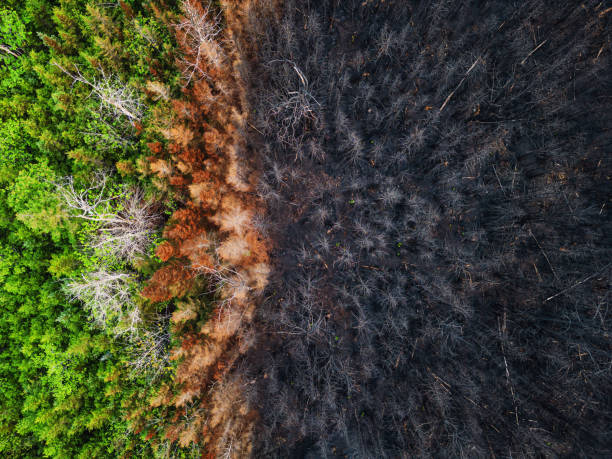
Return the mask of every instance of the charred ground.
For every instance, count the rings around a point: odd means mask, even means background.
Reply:
[[[611,229],[609,213],[611,189],[610,11],[599,2],[529,2],[287,1],[280,7],[274,2],[256,1],[246,25],[242,54],[252,58],[242,70],[249,89],[251,143],[262,155],[263,170],[258,192],[267,205],[267,214],[259,216],[259,230],[275,243],[271,281],[254,326],[262,337],[239,366],[254,383],[250,398],[261,414],[255,449],[257,457],[475,457],[602,456],[612,453],[610,312]]]

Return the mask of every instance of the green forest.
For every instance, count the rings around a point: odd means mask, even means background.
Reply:
[[[0,458],[603,458],[612,456],[612,218],[612,5],[605,1],[395,0],[0,0]]]
[[[164,222],[177,204],[172,195],[154,186],[146,168],[149,144],[161,137],[157,124],[169,108],[168,98],[181,90],[180,76],[174,64],[175,42],[170,25],[179,8],[175,5],[156,5],[141,2],[100,4],[88,1],[34,1],[2,1],[1,18],[0,110],[1,264],[1,388],[2,412],[0,450],[3,457],[75,457],[150,456],[153,448],[146,438],[149,433],[136,420],[152,392],[163,381],[171,381],[175,366],[166,356],[170,340],[168,325],[169,302],[152,303],[139,295],[144,282],[161,262],[155,255]]]

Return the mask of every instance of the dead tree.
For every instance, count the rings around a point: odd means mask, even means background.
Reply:
[[[7,46],[3,44],[0,44],[0,52],[8,54],[14,57],[19,58],[24,52],[23,50],[19,49],[14,50]]]
[[[169,325],[170,316],[167,314],[158,314],[149,324],[141,329],[138,334],[132,337],[130,344],[128,365],[130,366],[133,375],[146,375],[152,379],[154,379],[164,373],[168,365],[170,356],[169,351],[170,340]]]
[[[108,173],[98,173],[94,180],[95,184],[89,188],[78,191],[75,187],[73,177],[68,177],[62,182],[55,184],[64,204],[75,217],[100,224],[97,233],[90,241],[91,248],[98,250],[124,260],[132,261],[139,256],[144,254],[150,245],[154,232],[160,223],[160,215],[156,212],[155,205],[145,199],[140,189],[132,189],[127,191],[126,195],[120,197],[107,191]]]
[[[122,272],[113,272],[103,267],[96,271],[85,273],[79,278],[69,280],[64,287],[66,292],[71,299],[81,301],[90,313],[95,324],[100,327],[106,329],[111,328],[115,335],[127,334],[135,334],[141,319],[140,313],[133,301],[131,288],[132,278],[129,274]],[[118,323],[122,323],[120,327],[114,326]]]
[[[74,65],[75,71],[71,72],[54,60],[53,64],[66,74],[72,78],[73,83],[78,82],[85,84],[91,88],[91,94],[93,94],[100,100],[100,109],[114,119],[126,117],[132,125],[141,120],[144,115],[144,107],[135,89],[123,82],[115,75],[108,75],[100,68],[101,77],[97,78],[89,79],[82,74],[78,66]]]
[[[269,61],[269,64],[278,62],[287,63],[291,66],[297,75],[300,83],[296,90],[284,90],[283,93],[279,93],[279,98],[270,109],[269,114],[278,122],[278,138],[282,141],[288,144],[293,145],[299,144],[299,138],[301,135],[302,123],[309,122],[315,125],[319,125],[319,114],[321,109],[321,105],[313,95],[308,80],[303,72],[294,62],[285,59]]]
[[[181,22],[175,25],[176,29],[181,33],[185,46],[188,51],[181,59],[184,70],[183,75],[186,80],[186,86],[194,78],[199,79],[207,77],[204,62],[218,68],[224,61],[225,55],[216,37],[221,33],[220,14],[215,15],[212,11],[212,6],[209,1],[204,8],[192,0],[183,0],[181,6],[184,15]]]

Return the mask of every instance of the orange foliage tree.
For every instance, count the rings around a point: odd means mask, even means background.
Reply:
[[[254,196],[253,187],[257,179],[257,167],[243,134],[247,128],[243,89],[238,76],[239,60],[235,40],[240,25],[239,2],[225,2],[223,10],[204,5],[198,0],[183,0],[183,15],[174,26],[181,56],[177,61],[185,79],[182,99],[172,101],[172,126],[162,129],[168,143],[150,143],[150,171],[163,183],[169,183],[175,195],[183,204],[171,217],[163,234],[165,241],[157,248],[157,255],[166,264],[154,274],[142,294],[151,301],[158,302],[201,294],[202,285],[215,298],[210,319],[201,327],[184,327],[185,323],[199,317],[197,304],[192,301],[177,301],[177,310],[173,315],[175,331],[181,336],[180,345],[173,350],[171,358],[179,360],[174,388],[164,388],[152,402],[153,406],[170,406],[174,411],[173,423],[164,430],[166,440],[185,446],[197,443],[213,455],[231,450],[230,457],[243,457],[250,449],[251,428],[255,415],[242,398],[240,377],[232,373],[233,364],[251,341],[242,336],[245,324],[252,317],[257,296],[263,291],[269,270],[266,242],[251,223],[260,206]],[[226,13],[226,26],[221,28],[221,11]]]

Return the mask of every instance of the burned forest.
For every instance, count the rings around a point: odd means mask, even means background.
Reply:
[[[505,2],[288,2],[258,13],[247,34],[257,38],[247,76],[254,144],[261,153],[262,173],[257,192],[268,208],[260,220],[261,230],[274,244],[269,284],[254,325],[262,341],[244,360],[250,378],[256,378],[253,399],[263,418],[257,429],[258,457],[604,457],[612,451],[609,314],[612,228],[610,224],[611,166],[610,59],[602,55],[610,46],[610,16],[593,4],[526,2],[518,6]]]
[[[0,457],[103,458],[489,458],[612,458],[612,314],[610,310],[612,263],[612,5],[605,1],[397,0],[0,0],[0,308]]]

